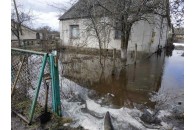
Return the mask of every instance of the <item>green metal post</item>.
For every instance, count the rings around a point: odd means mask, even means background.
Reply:
[[[50,67],[52,82],[52,100],[53,112],[54,112],[59,116],[61,116],[61,110],[60,95],[60,91],[59,80],[58,65],[58,64],[55,65],[54,55],[52,54],[49,55],[50,59]]]
[[[62,113],[61,112],[61,108],[60,95],[60,91],[59,78],[58,63],[57,61],[54,67],[54,71],[55,75],[54,74],[55,78],[55,86],[56,92],[55,90],[56,94],[56,99],[57,97],[56,102],[56,103],[57,107],[56,105],[57,109],[57,113],[60,117]]]
[[[44,70],[45,68],[48,55],[49,54],[44,54],[42,66],[41,71],[40,73],[38,82],[36,90],[36,94],[35,94],[33,102],[31,107],[30,114],[29,125],[32,121],[32,120],[34,113],[35,107],[37,100],[40,88],[42,79],[44,72]]]
[[[52,80],[52,104],[53,112],[57,111],[56,110],[55,105],[56,107],[55,102],[55,91],[54,93],[55,90],[54,85],[55,87],[55,83],[54,80],[55,82],[54,77],[54,60],[52,55],[51,54],[49,55],[50,61],[50,72]]]

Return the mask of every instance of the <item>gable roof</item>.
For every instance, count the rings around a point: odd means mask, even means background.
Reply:
[[[118,9],[122,7],[118,7],[120,6],[113,1],[115,0],[77,0],[79,1],[75,4],[66,12],[58,19],[61,20],[77,19],[82,18],[89,18],[92,14],[99,17],[100,16],[105,16],[110,14],[114,12],[115,12],[118,16],[123,9]],[[138,11],[140,8],[142,11],[143,12],[147,12],[151,13],[152,12],[151,7],[152,7],[161,1],[162,0],[155,0],[149,1],[147,2],[145,7],[141,8],[141,2],[144,0],[133,0],[130,5],[129,5],[131,9],[129,10],[130,12],[128,13],[134,13]],[[106,7],[104,10],[103,6]],[[111,11],[106,11],[108,9]],[[90,8],[92,9],[89,9]]]
[[[12,19],[11,21],[11,28],[12,30],[16,30],[16,28],[12,25],[13,23],[16,27],[18,23],[19,22],[17,22]],[[22,24],[20,26],[25,28],[34,32],[40,32],[38,31],[37,31],[26,26]]]
[[[82,18],[88,18],[89,16],[89,11],[88,11],[86,6],[89,5],[87,6],[93,6],[93,10],[91,10],[92,13],[96,13],[97,16],[102,14],[103,10],[103,8],[98,5],[98,1],[96,0],[88,0],[88,5],[87,2],[86,0],[80,0],[75,4],[66,12],[58,19],[61,20],[75,19]],[[99,0],[99,2],[106,1],[104,0]]]

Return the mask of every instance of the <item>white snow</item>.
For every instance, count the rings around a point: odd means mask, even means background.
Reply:
[[[184,46],[184,43],[172,43],[176,46]]]
[[[166,122],[161,122],[161,125],[164,127],[162,128],[168,129],[166,130],[172,129],[172,125],[170,124],[164,123]]]
[[[172,114],[166,110],[160,110],[158,116],[156,117],[161,118],[166,116],[170,116]]]

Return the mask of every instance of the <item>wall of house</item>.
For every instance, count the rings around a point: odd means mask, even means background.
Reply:
[[[38,33],[34,31],[29,29],[22,26],[22,36],[20,33],[20,39],[24,40],[31,39],[36,39],[36,33]],[[16,36],[12,33],[11,36],[11,40],[18,40]],[[42,35],[43,34],[39,33],[40,37],[40,39],[42,39]]]
[[[157,50],[159,44],[160,46],[164,47],[166,42],[168,33],[167,34],[168,29],[167,20],[165,19],[164,18],[162,23],[161,21],[161,17],[155,16],[151,18],[151,22],[150,24],[146,21],[140,21],[134,24],[131,31],[131,34],[128,46],[128,51],[130,51],[135,49],[135,44],[137,44],[138,51],[153,52]],[[99,46],[97,38],[91,34],[88,30],[86,25],[90,22],[88,19],[78,19],[76,20],[69,20],[61,21],[59,22],[60,32],[60,38],[62,41],[62,45],[71,46],[76,46],[94,48],[99,48]],[[119,39],[115,39],[115,30],[111,28],[110,29],[109,34],[109,38],[105,41],[107,41],[103,47],[104,48],[111,49],[115,48],[120,51],[121,45],[121,40]],[[70,36],[71,32],[70,25],[79,25],[80,37],[77,39],[71,39]],[[162,26],[161,27],[161,22],[162,24]]]
[[[72,20],[60,21],[59,25],[60,29],[60,39],[62,40],[62,44],[68,46],[79,46],[83,47],[98,48],[99,46],[98,42],[96,38],[90,34],[88,33],[91,33],[87,31],[87,27],[84,23],[88,22],[88,20],[86,19],[81,19],[77,20]],[[77,39],[72,39],[71,36],[71,30],[70,25],[79,25],[79,33],[80,31],[79,38]]]

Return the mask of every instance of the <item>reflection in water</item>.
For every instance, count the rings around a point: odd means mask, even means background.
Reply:
[[[159,94],[163,94],[164,93],[168,98],[167,104],[171,104],[169,105],[173,107],[172,108],[178,109],[183,112],[184,110],[184,57],[180,56],[185,52],[182,50],[174,50],[172,53],[172,57],[166,57],[165,59],[165,63],[164,67],[162,80],[160,85],[161,87],[159,91]],[[178,104],[180,103],[181,105]]]
[[[61,53],[61,60],[63,68],[64,68],[62,72],[65,77],[70,79],[74,81],[82,86],[90,89],[95,91],[96,93],[89,95],[90,98],[96,101],[100,104],[119,108],[123,106],[129,107],[133,107],[134,104],[144,104],[149,107],[154,108],[156,103],[150,100],[150,93],[156,92],[176,90],[173,92],[179,92],[175,89],[182,88],[183,93],[184,83],[184,68],[183,64],[184,60],[180,53],[184,52],[180,50],[175,50],[172,52],[163,52],[157,55],[154,55],[147,59],[141,62],[135,63],[130,65],[126,65],[126,63],[117,58],[115,60],[111,57],[104,57],[100,60],[98,56],[82,55],[77,54],[77,55],[65,53]]]
[[[167,52],[166,50],[166,55],[167,57],[171,57],[172,55],[173,50],[172,52],[172,50],[168,50]]]

